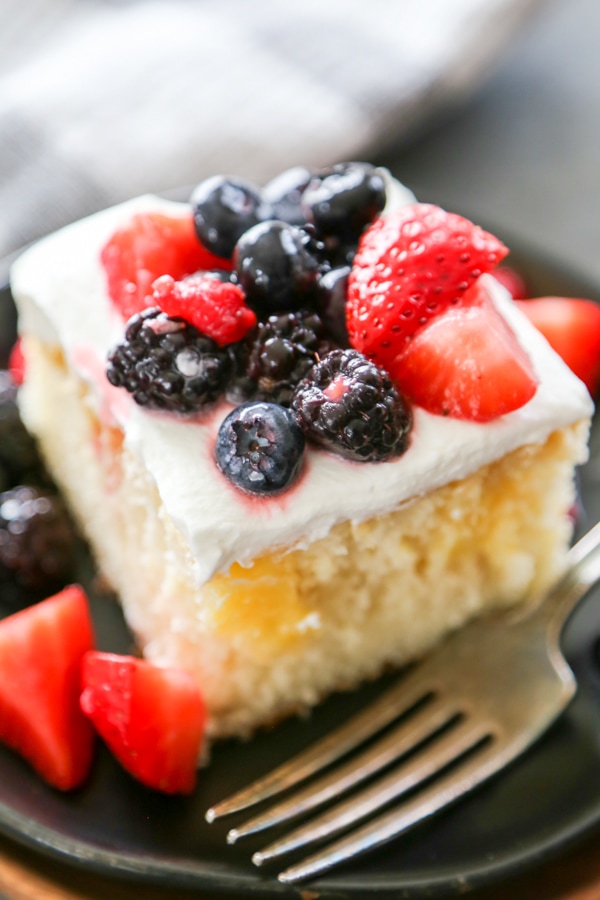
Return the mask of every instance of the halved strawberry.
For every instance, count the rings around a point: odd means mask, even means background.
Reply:
[[[146,661],[129,656],[92,651],[83,659],[81,707],[115,756],[126,770],[146,786],[168,793],[189,793],[194,789],[198,759],[204,733],[205,706],[196,682],[190,674],[178,669],[157,667]]]
[[[91,766],[94,732],[79,706],[81,661],[85,653],[95,645],[86,595],[79,586],[74,585],[39,603],[0,621],[0,740],[24,757],[48,783],[62,790],[68,790],[78,786],[85,780]]]
[[[181,217],[175,217],[155,212],[135,214],[128,223],[114,233],[101,252],[101,260],[107,275],[109,295],[126,320],[136,313],[148,307],[152,283],[161,276],[167,274],[178,280],[198,270],[219,269],[231,269],[231,262],[214,255],[201,244],[195,232],[192,214]]]
[[[600,386],[600,306],[588,299],[548,296],[520,302],[517,305],[545,337],[553,348],[578,377],[585,383],[592,396],[596,395]]]
[[[513,299],[526,299],[530,296],[530,292],[524,277],[515,269],[509,266],[499,266],[493,273],[494,277],[510,294]]]
[[[470,303],[467,289],[484,273],[490,272],[508,251],[498,239],[462,217],[428,204],[414,204],[377,219],[362,236],[349,278],[347,308],[347,324],[351,345],[385,368],[401,352],[407,341],[429,322],[453,306]]]
[[[452,308],[417,333],[394,363],[392,375],[402,391],[413,403],[435,414],[479,422],[486,422],[519,408],[529,401],[536,392],[537,381],[531,362],[504,320],[488,301],[468,308]]]
[[[194,326],[202,333],[213,339],[221,346],[241,340],[256,323],[256,314],[246,305],[244,293],[240,286],[199,273],[180,281],[174,279],[168,275],[163,276],[153,283],[152,304],[160,307],[168,316],[181,317]]]

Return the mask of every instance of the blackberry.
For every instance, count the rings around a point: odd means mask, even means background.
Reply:
[[[302,205],[307,221],[314,223],[319,234],[323,236],[332,235],[346,242],[357,241],[363,231],[384,208],[386,200],[386,190],[384,178],[371,163],[349,162],[336,165],[311,181],[304,191],[302,197]]]
[[[3,589],[0,593],[5,598],[6,581],[10,582],[9,586],[43,593],[47,596],[71,580],[74,571],[76,542],[75,531],[64,505],[59,496],[32,486],[19,486],[0,494],[0,572]]]
[[[202,244],[218,256],[229,258],[239,237],[247,230],[259,222],[271,217],[273,213],[269,204],[264,200],[258,188],[244,179],[215,176],[205,180],[196,187],[190,198],[196,232]]]
[[[49,485],[50,481],[39,455],[36,443],[27,431],[21,420],[16,402],[17,387],[8,371],[0,370],[0,474],[5,487],[9,487],[22,483]]]
[[[262,318],[277,312],[297,310],[313,304],[315,298],[317,280],[322,270],[322,262],[319,256],[319,245],[310,233],[280,220],[269,220],[254,226],[242,235],[234,250],[233,261],[239,284],[245,292],[247,304]]]
[[[317,284],[317,307],[320,316],[330,333],[338,345],[342,347],[349,347],[349,341],[346,322],[346,307],[348,280],[351,269],[351,265],[344,265],[329,270],[320,277]]]
[[[218,433],[215,451],[215,460],[220,471],[239,489],[253,494],[272,495],[290,487],[297,477],[301,467],[305,443],[304,435],[290,411],[274,403],[253,402],[239,406],[226,417]]]
[[[350,349],[339,349],[331,352],[313,367],[294,393],[292,400],[292,408],[308,438],[337,454],[356,461],[383,461],[401,455],[407,449],[412,420],[409,408],[394,386],[387,373],[357,351]]]
[[[108,358],[107,379],[115,386],[125,388],[141,406],[185,414],[194,413],[217,399],[224,391],[231,372],[231,358],[227,350],[219,347],[217,343],[180,318],[167,316],[156,306],[132,317],[127,324],[124,341],[112,350]]]
[[[262,196],[273,207],[273,217],[295,225],[301,225],[306,223],[306,217],[301,205],[303,192],[313,177],[312,171],[300,165],[283,172],[263,187]]]
[[[233,380],[230,395],[235,401],[252,399],[270,401],[288,407],[295,388],[316,361],[330,351],[334,346],[327,336],[325,326],[316,312],[304,310],[296,312],[270,316],[266,321],[259,323],[250,336],[236,347],[236,374]]]

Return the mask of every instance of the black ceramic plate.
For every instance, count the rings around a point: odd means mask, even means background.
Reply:
[[[168,798],[144,789],[127,776],[102,749],[89,784],[82,790],[66,796],[47,788],[15,755],[0,748],[0,831],[25,845],[86,870],[173,887],[193,887],[206,892],[258,897],[299,897],[301,891],[280,885],[272,873],[255,870],[249,861],[253,845],[226,846],[224,824],[206,825],[202,816],[206,808],[297,751],[381,691],[382,681],[354,694],[333,697],[305,721],[291,721],[246,743],[229,742],[215,747],[210,767],[201,773],[198,789],[190,799]],[[577,697],[565,715],[530,752],[501,775],[445,813],[392,844],[305,887],[322,898],[454,896],[472,887],[500,880],[548,858],[600,824],[600,668],[597,651],[600,622],[598,595],[592,593],[572,618],[564,637],[564,647],[581,686]],[[527,252],[510,258],[529,278],[534,292],[600,297],[600,290]],[[131,643],[116,604],[93,596],[91,568],[83,555],[81,578],[90,589],[100,648],[125,652]],[[594,430],[591,461],[581,472],[581,493],[585,510],[582,529],[600,519],[600,431]],[[5,353],[13,337],[14,321],[9,292],[5,288],[0,301],[2,349]]]

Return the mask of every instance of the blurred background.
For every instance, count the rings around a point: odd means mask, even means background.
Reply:
[[[600,277],[596,217],[599,189],[600,83],[598,64],[600,5],[596,0],[315,0],[282,3],[275,0],[118,0],[0,0],[0,259],[57,226],[143,191],[168,191],[218,172],[242,174],[262,182],[289,166],[300,163],[318,167],[354,157],[384,163],[422,199],[438,203],[539,247]]]

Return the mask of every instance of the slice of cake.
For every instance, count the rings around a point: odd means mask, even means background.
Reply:
[[[207,704],[211,736],[242,734],[422,654],[451,629],[492,608],[521,602],[557,578],[571,536],[575,465],[584,461],[592,405],[588,392],[525,318],[490,273],[505,251],[499,241],[459,217],[420,203],[382,171],[354,163],[316,174],[294,169],[261,191],[236,179],[211,179],[196,189],[191,206],[144,196],[65,228],[23,253],[11,273],[27,370],[20,396],[21,411],[93,548],[100,569],[115,589],[142,653],[159,665],[177,665],[195,674]]]

